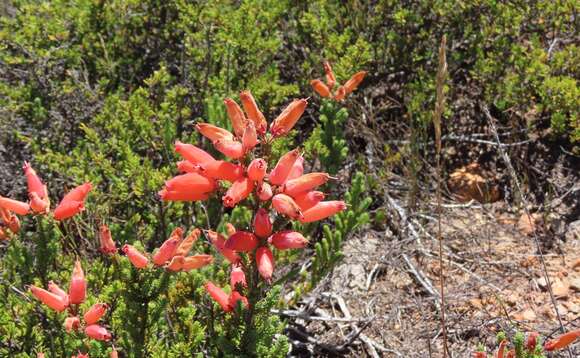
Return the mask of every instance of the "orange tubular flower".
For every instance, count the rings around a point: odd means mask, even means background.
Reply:
[[[76,187],[68,192],[63,198],[60,203],[63,203],[67,201],[71,201],[84,202],[88,194],[92,189],[92,185],[90,182],[88,182]]]
[[[301,219],[303,214],[302,213],[299,206],[296,203],[290,196],[283,194],[276,194],[272,199],[272,204],[275,210],[279,213],[287,216],[293,219]]]
[[[74,316],[75,317],[67,317],[65,320],[64,324],[65,330],[69,333],[74,330],[75,331],[77,331],[79,329],[80,325],[80,320],[78,317]]]
[[[193,164],[202,164],[216,160],[210,155],[210,154],[199,148],[195,146],[190,144],[186,144],[179,141],[175,141],[175,151],[188,161]]]
[[[79,201],[62,201],[55,209],[53,215],[56,220],[61,221],[72,217],[84,210],[84,203]]]
[[[244,156],[244,148],[242,143],[238,141],[217,140],[213,142],[214,147],[223,154],[228,157],[232,159],[238,159]]]
[[[506,358],[516,358],[515,350],[511,349],[513,350],[508,351],[507,356],[506,354]]]
[[[321,80],[317,79],[310,81],[311,85],[316,92],[322,97],[327,98],[331,96],[331,93],[329,88]]]
[[[260,158],[257,158],[252,161],[249,165],[247,169],[247,174],[249,179],[253,181],[260,182],[262,181],[266,174],[267,168],[267,164],[265,160]]]
[[[27,182],[28,191],[29,195],[33,193],[37,194],[39,198],[43,199],[47,197],[48,193],[46,187],[42,182],[35,171],[28,162],[24,162],[23,170],[24,170]]]
[[[286,134],[291,130],[302,115],[306,109],[307,103],[307,99],[302,99],[298,100],[294,100],[271,124],[270,131],[275,138],[282,136]]]
[[[269,282],[272,278],[274,267],[274,260],[273,255],[270,249],[266,247],[259,247],[256,252],[256,262],[258,267],[258,271],[265,280]]]
[[[49,281],[48,288],[48,289],[51,293],[55,294],[61,298],[65,303],[68,307],[69,303],[69,297],[67,292],[62,289],[52,281]]]
[[[301,156],[299,156],[294,163],[286,180],[290,180],[295,179],[303,175],[304,169],[303,164],[305,159]]]
[[[568,332],[554,339],[549,341],[544,344],[544,349],[547,351],[551,351],[563,349],[571,344],[576,340],[580,338],[580,329]]]
[[[537,345],[538,338],[539,334],[538,332],[530,332],[528,335],[526,342],[526,348],[530,353],[534,351]]]
[[[186,160],[184,160],[182,161],[177,162],[177,168],[180,173],[192,173],[194,172],[199,173],[203,170],[199,164],[194,164]]]
[[[243,200],[249,196],[252,191],[254,187],[253,181],[246,177],[244,177],[235,181],[222,198],[223,205],[227,207],[233,207],[239,202]]]
[[[171,260],[169,264],[165,266],[166,269],[172,271],[176,272],[182,270],[184,262],[184,256],[174,256]]]
[[[34,286],[30,286],[30,290],[33,295],[44,304],[50,308],[59,312],[63,311],[67,308],[68,304],[63,298],[58,295],[38,287]]]
[[[126,254],[130,261],[136,268],[141,269],[147,267],[148,261],[149,261],[147,257],[136,249],[136,248],[131,245],[126,244],[122,247],[122,251]]]
[[[205,231],[206,235],[219,252],[232,264],[236,264],[240,262],[240,258],[238,254],[232,250],[225,247],[226,239],[220,234],[216,232],[212,231]]]
[[[508,343],[505,339],[500,342],[500,343],[497,354],[496,353],[496,358],[504,358],[504,355],[505,347],[507,344]]]
[[[194,192],[199,194],[203,193],[207,193],[213,191],[216,187],[215,180],[205,177],[197,173],[188,173],[186,174],[179,175],[165,182],[165,186],[168,191],[189,191]]]
[[[340,86],[337,91],[334,97],[335,100],[338,101],[343,101],[347,94],[346,92],[346,88],[344,86]]]
[[[259,142],[258,140],[257,133],[255,125],[252,121],[247,121],[245,127],[244,133],[242,138],[242,142],[244,153],[246,153],[253,149]]]
[[[309,191],[297,195],[293,198],[303,212],[311,208],[318,203],[324,199],[325,197],[324,193],[319,191]]]
[[[262,182],[262,183],[257,189],[257,194],[260,201],[267,201],[271,199],[273,195],[272,189],[270,185],[266,182]]]
[[[118,354],[117,350],[113,349],[110,354],[110,358],[118,358]]]
[[[243,296],[238,292],[236,291],[232,291],[228,297],[228,304],[231,308],[232,310],[237,306],[238,302],[241,302],[242,306],[248,309],[249,305],[247,298]]]
[[[50,201],[48,197],[48,196],[43,199],[39,197],[37,193],[33,192],[29,194],[30,202],[30,208],[31,208],[33,212],[40,214],[45,214],[49,212],[50,205]]]
[[[282,192],[293,197],[305,192],[313,189],[317,187],[326,183],[331,177],[326,173],[310,173],[301,176],[295,179],[289,180],[284,184]]]
[[[99,232],[100,246],[100,250],[102,253],[109,254],[115,254],[117,251],[116,245],[112,238],[111,233],[107,225],[102,225],[100,228]]]
[[[179,245],[175,252],[174,251],[174,256],[186,256],[189,252],[193,246],[194,244],[198,239],[202,231],[196,228],[179,244]]]
[[[247,284],[245,274],[240,266],[236,265],[234,267],[233,265],[230,275],[230,285],[233,291],[239,285],[243,287],[247,287]]]
[[[267,211],[263,208],[259,208],[256,213],[253,223],[254,228],[254,232],[258,237],[262,238],[266,238],[270,236],[272,232],[272,224],[269,216]]]
[[[331,216],[337,213],[346,209],[346,204],[342,201],[322,201],[315,205],[311,208],[303,212],[303,216],[299,221],[303,223],[307,223],[321,220]]]
[[[298,232],[290,230],[280,231],[276,233],[267,241],[275,247],[280,250],[291,249],[298,249],[303,248],[308,245],[308,241],[303,235]]]
[[[73,269],[69,291],[69,300],[71,304],[79,304],[83,303],[86,297],[86,289],[87,285],[80,261],[77,260]]]
[[[213,256],[209,255],[202,254],[198,255],[189,256],[184,258],[183,264],[181,270],[187,272],[192,270],[201,268],[210,264],[213,262]]]
[[[0,207],[1,207],[7,210],[15,213],[19,215],[25,215],[29,213],[30,209],[29,204],[19,201],[4,197],[0,196]]]
[[[111,339],[111,335],[107,330],[107,329],[99,325],[93,324],[89,325],[85,328],[85,334],[89,337],[96,340],[103,341],[108,341]]]
[[[106,312],[108,308],[108,305],[103,303],[97,303],[90,307],[90,308],[84,315],[84,320],[87,325],[91,325],[97,323]]]
[[[353,75],[344,85],[346,95],[350,94],[351,93],[355,90],[356,90],[358,86],[362,81],[366,75],[368,71],[360,71]]]
[[[300,153],[298,149],[294,149],[281,157],[275,167],[273,168],[268,177],[270,184],[275,185],[281,185],[285,183],[289,174],[293,167],[296,161],[300,157]]]
[[[244,109],[249,119],[252,120],[258,133],[263,135],[267,129],[267,122],[265,117],[258,107],[256,103],[254,98],[249,90],[240,92],[240,98]]]
[[[229,162],[220,160],[217,160],[210,163],[203,165],[202,170],[203,175],[213,179],[224,180],[231,182],[233,182],[243,177],[244,173],[244,169],[243,166]]]
[[[244,231],[238,231],[230,236],[225,243],[225,248],[239,252],[250,252],[254,250],[257,246],[259,242],[255,235],[252,233]]]
[[[245,126],[244,125],[246,119],[241,109],[237,103],[233,99],[227,98],[223,101],[226,106],[227,113],[232,125],[235,134],[238,138],[242,138]]]
[[[220,306],[225,313],[232,311],[232,308],[229,303],[229,298],[227,294],[220,288],[211,282],[207,282],[205,285],[205,288],[210,295]]]
[[[234,135],[227,130],[213,125],[208,123],[198,123],[195,127],[200,133],[211,141],[222,140],[234,140]]]
[[[206,200],[210,197],[208,193],[199,193],[184,191],[169,191],[166,188],[158,192],[158,194],[163,201],[201,201]]]
[[[173,257],[175,252],[179,245],[181,240],[178,236],[172,236],[166,240],[156,252],[153,256],[152,260],[155,266],[162,266]]]
[[[327,61],[325,61],[323,65],[325,73],[326,73],[326,81],[329,88],[332,89],[336,83],[336,79],[332,69],[329,62]]]

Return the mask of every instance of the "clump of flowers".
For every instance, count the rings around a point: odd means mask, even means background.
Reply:
[[[230,235],[226,238],[216,232],[209,230],[206,234],[217,250],[232,264],[231,283],[232,290],[229,295],[210,281],[205,286],[210,296],[227,312],[231,311],[239,300],[246,307],[252,303],[239,293],[246,285],[245,277],[256,271],[266,282],[270,283],[276,266],[272,249],[284,250],[304,248],[309,242],[300,232],[285,229],[287,223],[292,220],[308,223],[324,219],[344,210],[346,206],[343,201],[324,201],[326,195],[316,189],[330,180],[331,176],[323,172],[304,173],[304,159],[299,149],[291,150],[275,161],[270,156],[272,141],[289,133],[303,114],[308,103],[306,99],[295,99],[273,120],[268,128],[266,119],[249,91],[240,93],[241,107],[231,97],[223,100],[234,132],[206,123],[197,123],[196,128],[200,134],[210,140],[216,150],[222,153],[228,160],[217,159],[202,149],[190,144],[175,142],[175,150],[184,160],[177,163],[177,167],[181,174],[167,181],[158,195],[165,201],[192,201],[205,200],[217,196],[221,198],[223,206],[229,208],[242,204],[254,210],[252,227],[241,231],[229,226]],[[276,163],[269,171],[269,163]]]
[[[311,85],[316,92],[322,97],[332,99],[336,101],[342,101],[351,93],[356,90],[359,85],[363,80],[367,73],[366,71],[360,71],[354,74],[344,85],[338,85],[335,91],[334,87],[337,85],[336,78],[329,62],[324,62],[324,67],[326,82],[319,79],[315,79],[311,81]]]
[[[524,337],[522,333],[517,333],[513,341],[514,348],[509,350],[508,346],[510,342],[502,331],[498,336],[499,346],[494,357],[499,358],[523,358],[544,357],[543,353],[556,351],[564,349],[580,338],[580,328],[566,333],[545,342],[542,346],[539,340],[539,334],[536,332],[529,332],[524,342]],[[473,354],[473,358],[486,358],[489,356],[481,349]]]

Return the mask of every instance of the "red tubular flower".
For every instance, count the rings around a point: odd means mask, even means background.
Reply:
[[[69,300],[71,304],[79,304],[83,303],[86,297],[86,289],[87,285],[83,270],[81,264],[80,260],[77,260],[73,269],[69,291]]]
[[[294,126],[304,112],[307,105],[307,99],[301,99],[299,100],[294,100],[272,123],[270,127],[270,131],[275,138],[282,136],[288,133]]]
[[[190,144],[186,144],[176,140],[175,145],[175,151],[188,161],[193,164],[204,164],[215,160],[210,154],[203,150],[195,146]]]
[[[173,256],[186,256],[189,252],[193,246],[194,244],[198,239],[202,231],[196,228],[188,235],[188,237],[183,240],[175,251]]]
[[[239,202],[243,200],[248,197],[251,193],[254,187],[253,181],[246,177],[244,177],[235,181],[222,198],[223,205],[227,207],[233,207]]]
[[[289,174],[291,171],[296,160],[300,157],[300,153],[298,149],[294,149],[281,157],[276,165],[272,170],[268,176],[269,184],[276,185],[281,185],[285,183]]]
[[[498,351],[496,355],[497,358],[504,358],[504,355],[505,347],[507,344],[508,343],[505,339],[501,341],[499,346]]]
[[[185,258],[184,256],[174,256],[171,260],[169,264],[165,266],[166,269],[172,271],[176,272],[182,270]]]
[[[92,185],[89,181],[85,183],[76,187],[67,193],[63,198],[61,202],[62,203],[68,201],[72,201],[83,202],[85,201],[88,194],[92,189]]]
[[[220,234],[216,232],[207,230],[206,234],[209,239],[216,248],[229,262],[233,264],[237,264],[240,260],[240,258],[238,254],[232,250],[225,247],[226,239]]]
[[[220,160],[217,160],[212,162],[204,164],[201,169],[204,176],[215,179],[224,180],[231,182],[233,182],[243,177],[244,173],[244,169],[243,166],[229,162]]]
[[[273,195],[272,189],[270,185],[266,182],[262,182],[260,186],[257,189],[257,194],[260,201],[267,201],[271,199]]]
[[[241,302],[243,307],[248,308],[249,304],[247,298],[243,296],[238,292],[236,291],[232,291],[228,297],[228,305],[230,306],[232,310],[236,307],[238,302]]]
[[[126,254],[130,261],[136,268],[141,269],[147,267],[148,261],[149,261],[147,257],[136,249],[136,248],[131,245],[127,244],[126,244],[122,247],[122,251]]]
[[[246,153],[253,149],[259,142],[258,140],[256,128],[253,122],[251,121],[247,121],[245,127],[244,133],[242,138],[242,142],[244,153]]]
[[[271,280],[274,268],[274,260],[273,255],[270,249],[266,247],[259,247],[256,252],[256,262],[258,267],[258,271],[263,278],[267,281]]]
[[[317,191],[309,191],[296,195],[294,198],[294,200],[298,205],[303,212],[311,208],[318,203],[324,199],[325,197],[324,193]]]
[[[65,320],[64,324],[65,330],[69,333],[74,330],[75,331],[77,331],[79,329],[80,325],[80,320],[78,317],[74,316],[75,317],[67,317]]]
[[[530,332],[528,335],[526,342],[526,348],[530,353],[534,352],[535,349],[537,345],[537,341],[539,334],[538,332]]]
[[[200,133],[211,141],[222,140],[234,140],[234,135],[227,130],[213,125],[208,123],[198,123],[195,127]]]
[[[580,338],[580,329],[568,332],[554,339],[549,341],[544,344],[544,349],[547,351],[551,351],[563,349],[571,344],[576,340]]]
[[[15,213],[19,215],[25,215],[29,213],[30,209],[29,204],[19,201],[4,197],[0,196],[0,207],[1,207],[7,210]]]
[[[474,352],[473,357],[474,358],[487,358],[487,356],[485,352]]]
[[[254,228],[254,232],[258,237],[262,238],[266,238],[270,236],[272,232],[272,224],[268,212],[263,208],[259,208],[256,213],[253,223]]]
[[[325,61],[323,65],[325,73],[326,73],[326,80],[328,87],[332,89],[336,83],[336,79],[332,69],[329,62]]]
[[[302,213],[299,206],[296,203],[290,196],[283,194],[276,194],[272,199],[272,204],[275,210],[279,213],[287,216],[293,219],[301,219],[303,214]]]
[[[290,180],[295,179],[303,175],[304,169],[303,164],[305,159],[301,156],[299,156],[294,163],[286,180]]]
[[[202,254],[190,256],[184,258],[183,264],[181,270],[187,272],[192,270],[201,268],[210,264],[213,262],[213,256]]]
[[[175,191],[194,192],[198,194],[211,192],[211,191],[215,190],[216,186],[215,180],[205,177],[197,173],[188,173],[186,174],[179,175],[165,182],[165,186],[168,191]]]
[[[303,248],[308,245],[308,241],[303,235],[298,232],[290,230],[286,230],[275,233],[268,241],[275,247],[280,250],[291,249],[298,249]]]
[[[232,268],[230,275],[230,285],[233,291],[239,285],[243,287],[247,287],[247,284],[245,274],[241,267],[238,265],[234,265]]]
[[[92,306],[89,309],[84,315],[84,320],[87,325],[89,325],[97,323],[106,312],[108,308],[108,305],[104,303],[97,303]]]
[[[48,290],[52,293],[58,295],[65,303],[67,307],[69,304],[69,297],[67,292],[62,289],[52,281],[49,281],[48,288]]]
[[[238,159],[244,156],[244,148],[242,143],[238,141],[218,140],[213,142],[214,147],[223,154],[228,157],[232,159]]]
[[[513,350],[508,351],[506,357],[507,358],[516,358],[515,350],[511,349]]]
[[[340,86],[337,91],[334,97],[335,100],[338,101],[343,101],[347,94],[346,92],[346,88],[344,86]]]
[[[346,204],[342,201],[322,201],[315,205],[311,208],[303,212],[303,217],[298,220],[303,223],[307,223],[321,220],[331,216],[341,211],[346,209]]]
[[[326,98],[330,97],[331,95],[330,89],[321,80],[317,79],[315,79],[310,82],[310,83],[312,87],[321,97]]]
[[[266,174],[267,168],[267,164],[265,160],[260,158],[257,158],[252,161],[249,165],[247,169],[247,172],[248,178],[252,180],[252,181],[261,182],[264,178]]]
[[[182,161],[177,162],[177,168],[180,173],[192,173],[194,172],[199,173],[203,170],[199,164],[194,164],[186,160],[184,160]],[[207,162],[210,163],[212,162]]]
[[[187,191],[168,191],[167,189],[163,189],[157,193],[163,201],[201,201],[209,199],[209,193],[199,193]]]
[[[108,341],[111,339],[111,335],[107,330],[107,329],[101,326],[96,324],[91,324],[93,325],[88,325],[85,329],[85,334],[89,337],[96,340],[103,341]]]
[[[29,195],[33,193],[37,194],[39,198],[43,199],[47,197],[48,193],[46,187],[38,176],[35,170],[31,166],[29,162],[24,162],[23,170],[24,170],[27,182],[27,186]]]
[[[34,286],[30,286],[30,290],[33,295],[44,304],[50,308],[59,312],[63,311],[67,308],[68,304],[63,298],[58,295],[38,287]]]
[[[155,266],[159,266],[163,265],[174,256],[174,253],[178,247],[181,241],[180,237],[172,236],[164,242],[156,252],[153,256],[152,260]]]
[[[284,193],[293,197],[305,192],[313,189],[317,187],[326,183],[331,177],[326,173],[310,173],[301,176],[295,179],[289,180],[285,183],[282,189],[283,193]]]
[[[229,303],[229,296],[220,288],[211,282],[207,282],[205,285],[205,288],[210,295],[220,306],[224,312],[229,312],[233,310]]]
[[[56,221],[61,221],[70,218],[74,216],[84,210],[84,203],[80,201],[63,201],[55,208],[53,215]]]
[[[258,107],[256,103],[254,98],[249,90],[240,92],[240,98],[243,107],[248,117],[254,124],[256,129],[259,134],[265,134],[267,127],[267,122],[265,117]]]
[[[353,75],[344,85],[346,95],[350,94],[351,93],[355,90],[356,90],[358,86],[362,81],[366,75],[368,71],[360,71]]]
[[[238,231],[230,236],[225,243],[225,248],[239,252],[250,252],[254,250],[257,246],[259,242],[255,235],[252,233],[244,231]]]
[[[99,232],[100,246],[100,250],[102,253],[109,254],[113,254],[117,252],[117,250],[115,242],[113,241],[111,233],[107,225],[102,225],[100,228]]]
[[[232,99],[227,98],[223,101],[226,106],[227,113],[232,125],[234,132],[237,137],[242,138],[244,130],[244,124],[246,120],[244,114],[238,104]]]

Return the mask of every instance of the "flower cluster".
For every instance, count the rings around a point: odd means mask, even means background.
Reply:
[[[333,99],[337,101],[341,101],[345,99],[347,95],[348,95],[357,89],[358,85],[362,82],[367,73],[366,71],[360,71],[356,73],[343,85],[338,86],[335,92],[332,92],[336,84],[336,79],[333,71],[329,63],[330,62],[324,62],[323,66],[325,71],[326,83],[319,79],[315,79],[311,81],[311,85],[313,88],[321,97]]]
[[[68,293],[50,280],[47,290],[31,285],[30,290],[33,295],[44,304],[50,308],[58,312],[62,312],[69,308],[70,316],[65,319],[64,326],[67,332],[77,331],[84,327],[84,333],[89,337],[96,340],[107,341],[111,339],[111,335],[106,328],[97,323],[106,312],[108,305],[103,303],[96,303],[86,311],[81,320],[77,315],[78,305],[82,304],[86,298],[87,283],[84,274],[80,261],[77,260],[73,270]]]
[[[524,347],[522,347],[530,357],[534,356],[535,357],[542,349],[547,352],[550,352],[564,349],[580,338],[580,328],[563,334],[551,340],[546,341],[543,346],[539,345],[539,334],[536,332],[530,332],[527,336]],[[509,341],[506,339],[502,339],[500,343],[497,351],[494,357],[501,358],[515,358],[517,348],[508,350],[507,348]],[[480,351],[473,354],[473,358],[488,358],[487,353]]]
[[[304,173],[304,159],[298,149],[291,150],[280,158],[272,169],[268,172],[269,149],[274,140],[290,132],[306,109],[307,99],[296,99],[289,104],[268,127],[266,120],[249,90],[239,94],[243,109],[231,98],[223,100],[234,132],[206,123],[197,123],[196,128],[200,134],[210,140],[216,150],[225,155],[230,161],[217,159],[202,149],[190,144],[176,142],[175,150],[184,160],[177,163],[178,170],[183,173],[167,181],[159,194],[163,201],[191,201],[206,200],[215,193],[222,192],[221,199],[224,207],[233,208],[245,199],[252,200],[255,208],[253,224],[250,230],[236,230],[232,226],[227,239],[220,234],[212,231],[205,232],[209,239],[223,256],[232,263],[232,282],[245,283],[245,278],[241,280],[240,259],[239,254],[244,253],[254,261],[261,276],[267,281],[271,280],[274,268],[274,257],[271,247],[281,250],[303,248],[309,243],[299,232],[288,230],[274,231],[271,210],[278,216],[305,223],[322,220],[347,208],[343,201],[323,201],[325,194],[315,189],[332,178],[326,173]],[[209,281],[205,288],[227,313],[232,310],[239,299],[247,306],[247,299],[234,290],[237,286],[232,284],[233,292],[229,295]]]

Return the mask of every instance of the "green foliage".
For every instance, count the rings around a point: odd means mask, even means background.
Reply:
[[[335,101],[323,101],[320,111],[320,121],[304,145],[305,151],[309,157],[319,159],[322,166],[331,174],[335,174],[341,167],[348,154],[348,147],[344,135],[344,126],[348,116],[348,111],[344,108],[340,107]]]

